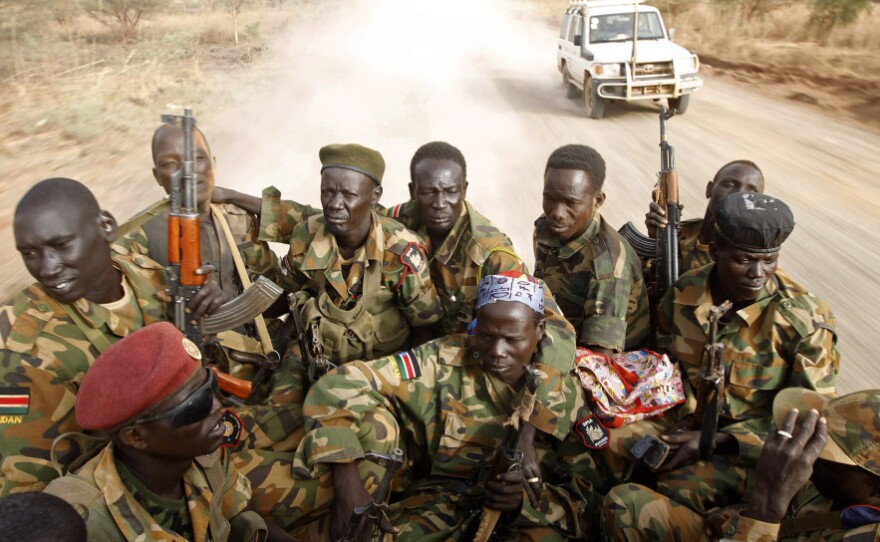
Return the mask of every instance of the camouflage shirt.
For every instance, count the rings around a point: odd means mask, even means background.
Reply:
[[[737,436],[741,452],[756,459],[763,441],[761,434],[769,430],[773,399],[778,391],[787,387],[803,387],[830,396],[834,396],[839,364],[839,353],[836,346],[836,320],[828,304],[808,291],[778,269],[754,303],[736,312],[732,320],[719,326],[719,340],[724,344],[723,357],[728,373],[728,380],[721,415],[732,422],[751,420],[746,423],[728,425],[724,430]],[[680,362],[686,381],[685,389],[688,399],[679,414],[691,413],[696,404],[694,391],[699,380],[700,365],[709,330],[709,310],[713,303],[708,283],[715,265],[704,267],[684,274],[662,299],[659,310],[658,348]]]
[[[546,218],[542,216],[535,223],[534,240],[535,262],[535,275],[543,279],[554,294],[560,307],[577,332],[579,345],[596,346],[618,351],[640,347],[647,337],[649,329],[649,313],[640,260],[629,244],[599,216],[593,222],[582,235],[563,245],[548,231]]]
[[[110,247],[119,254],[142,254],[160,263],[163,267],[168,265],[167,256],[167,223],[169,210],[166,198],[166,205],[156,204],[148,210],[134,217],[119,228],[125,233]],[[258,226],[254,216],[231,204],[213,205],[213,209],[225,218],[245,266],[252,275],[262,275],[275,281],[279,271],[278,259],[267,243],[257,240]],[[211,277],[220,285],[227,299],[232,299],[243,291],[226,236],[216,220],[201,220],[200,224],[201,265],[212,265],[215,270]]]
[[[41,490],[47,482],[58,476],[51,463],[49,454],[53,440],[62,433],[80,430],[73,414],[76,393],[83,376],[99,354],[99,350],[81,330],[62,305],[52,297],[38,284],[33,284],[17,295],[10,304],[0,309],[0,393],[17,395],[25,401],[16,415],[0,415],[0,495],[16,492]],[[140,312],[130,320],[123,319],[116,313],[82,298],[68,307],[104,340],[113,343],[143,325],[165,320],[165,305],[155,295],[164,288],[161,265],[143,256],[137,255],[131,258],[116,256],[113,260],[115,266],[123,272]],[[60,462],[66,465],[81,453],[77,446],[59,455]]]
[[[713,262],[709,252],[709,245],[702,244],[699,240],[704,218],[682,221],[679,240],[680,268],[681,273],[700,268]]]
[[[516,254],[509,237],[465,201],[462,216],[458,218],[443,243],[438,247],[429,247],[429,260],[431,275],[445,313],[440,336],[465,332],[473,318],[479,280],[485,276],[513,270],[529,274],[528,268]],[[564,374],[571,369],[574,357],[575,343],[574,329],[562,314],[549,289],[544,282],[546,330],[536,361],[540,364],[548,364]],[[382,211],[385,215],[393,218],[427,239],[427,232],[419,217],[416,202],[409,201]],[[571,429],[567,423],[537,428],[561,438]],[[556,383],[547,382],[538,389],[537,398],[542,407],[553,403],[545,394]],[[572,407],[569,401],[558,405],[563,408],[555,414],[560,422],[567,419],[566,415]]]
[[[177,542],[221,542],[248,541],[255,532],[266,532],[265,523],[254,513],[245,511],[251,495],[250,483],[218,452],[196,458],[191,468],[184,473],[183,487],[193,538],[185,538],[179,533],[167,530],[135,498],[118,470],[113,445],[109,443],[99,454],[87,462],[75,473],[53,481],[45,491],[69,501],[85,519],[90,541],[111,542],[157,541]]]
[[[521,394],[483,370],[480,355],[468,348],[469,336],[460,334],[434,340],[409,351],[369,362],[350,362],[325,375],[310,389],[304,408],[308,432],[299,449],[310,468],[321,463],[344,463],[364,456],[359,434],[362,422],[381,406],[395,412],[407,442],[406,449],[418,479],[415,483],[421,490],[432,484],[443,485],[457,481],[463,489],[448,497],[464,504],[468,497],[477,496],[475,502],[482,503],[483,484],[479,480],[484,459],[496,450],[503,438],[503,425],[520,401]],[[525,498],[515,524],[520,527],[548,525],[570,537],[582,536],[584,509],[595,502],[581,495],[575,470],[588,463],[586,447],[579,445],[579,451],[584,457],[561,457],[559,440],[540,433],[535,442],[542,473],[543,510],[534,510]],[[553,369],[545,366],[542,372],[546,378]]]
[[[292,200],[282,200],[280,192],[273,185],[263,190],[262,194],[259,230],[259,240],[269,242],[289,244],[294,228],[300,223],[312,216],[323,214],[322,209],[298,203]]]

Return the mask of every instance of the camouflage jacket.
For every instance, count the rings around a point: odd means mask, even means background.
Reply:
[[[700,235],[704,218],[682,221],[679,242],[680,266],[679,268],[682,273],[702,267],[713,263],[709,251],[709,246],[699,242],[699,235]]]
[[[185,474],[182,482],[195,540],[189,541],[177,533],[167,530],[157,523],[151,514],[134,497],[117,470],[113,444],[108,444],[100,453],[83,465],[77,472],[52,481],[45,491],[69,501],[85,520],[90,542],[143,542],[147,541],[188,542],[226,542],[248,541],[257,532],[266,532],[265,523],[253,512],[245,511],[251,496],[250,482],[236,470],[234,466],[218,452],[196,458],[192,466]]]
[[[282,200],[280,192],[273,185],[263,190],[261,202],[261,210],[258,239],[262,241],[289,244],[294,228],[300,223],[313,216],[323,214],[322,209],[313,207],[309,205],[304,205],[292,200]]]
[[[723,359],[729,375],[721,415],[732,423],[723,429],[736,436],[740,446],[740,452],[756,459],[763,442],[762,435],[769,431],[773,399],[778,391],[787,387],[804,387],[829,396],[834,395],[839,363],[835,317],[827,303],[812,294],[785,274],[777,271],[753,304],[738,311],[731,321],[719,327],[719,340],[724,344]],[[686,378],[685,389],[688,400],[680,409],[673,409],[680,415],[691,413],[696,405],[695,395],[704,347],[708,339],[709,323],[709,310],[713,303],[708,282],[714,265],[685,273],[663,298],[659,307],[658,347],[679,362]]]
[[[734,514],[721,527],[726,539],[747,542],[839,542],[875,542],[880,539],[880,524],[875,523],[848,530],[838,527],[817,528],[806,523],[799,525],[799,520],[814,521],[818,515],[832,513],[834,502],[820,494],[811,482],[795,496],[783,524],[773,524]]]
[[[442,244],[429,250],[429,261],[432,279],[444,309],[444,318],[439,336],[465,332],[473,319],[479,281],[484,276],[514,270],[529,274],[528,269],[514,250],[511,240],[490,221],[466,202],[463,212]],[[536,361],[540,364],[548,364],[564,374],[571,369],[574,357],[575,345],[574,329],[561,312],[549,288],[542,282],[545,295],[546,332]],[[413,200],[382,211],[427,239],[426,230],[419,218],[417,207]],[[538,389],[537,400],[540,408],[553,403],[545,392],[554,387],[556,383],[547,382]],[[570,429],[568,424],[562,423],[557,426],[537,428],[563,439]],[[556,412],[559,422],[567,419],[566,415],[572,407],[569,400],[559,405],[564,408]]]
[[[439,486],[457,481],[464,489],[449,495],[461,507],[471,497],[477,496],[472,502],[482,503],[483,484],[479,482],[484,459],[496,450],[502,440],[504,424],[520,400],[519,393],[483,370],[481,358],[468,347],[469,336],[461,334],[436,339],[406,352],[368,362],[350,362],[322,377],[310,390],[304,406],[307,434],[299,449],[310,469],[321,463],[345,463],[365,455],[358,435],[362,424],[379,406],[393,411],[407,442],[406,448],[416,477],[415,485],[421,488],[435,484]],[[517,526],[552,526],[569,538],[583,536],[585,509],[599,501],[583,495],[577,470],[590,463],[588,450],[581,444],[575,448],[580,455],[565,456],[558,450],[573,441],[562,442],[545,434],[538,434],[535,444],[542,473],[542,510],[533,509],[526,498],[515,522]],[[546,378],[553,369],[545,366],[542,372]]]
[[[640,260],[628,242],[599,215],[582,235],[564,245],[548,231],[545,217],[541,216],[535,223],[534,240],[535,262],[535,275],[543,279],[554,294],[560,307],[577,332],[578,344],[589,347],[596,346],[618,351],[637,348],[646,340],[649,330],[649,313]]]
[[[57,476],[49,457],[52,441],[62,433],[80,430],[73,413],[76,393],[83,377],[100,352],[66,312],[65,307],[54,299],[38,284],[33,284],[17,295],[11,303],[0,309],[0,393],[13,393],[26,400],[17,415],[0,415],[0,495],[16,492],[41,490],[47,482]],[[143,256],[137,255],[131,258],[114,256],[114,265],[123,272],[141,310],[142,325],[166,320],[165,305],[155,295],[164,288],[161,265]],[[105,308],[83,298],[68,307],[111,343],[135,331]],[[65,466],[81,453],[75,446],[58,458]]]
[[[425,252],[420,238],[393,220],[372,213],[372,225],[364,246],[355,253],[347,277],[343,272],[343,260],[338,250],[335,237],[326,230],[323,215],[316,215],[296,227],[292,232],[289,253],[281,260],[287,274],[279,279],[279,284],[291,292],[305,291],[311,296],[317,296],[326,291],[338,307],[360,297],[349,289],[361,280],[361,271],[372,265],[382,265],[380,288],[393,293],[398,307],[410,325],[417,327],[433,324],[442,318],[442,308],[437,298],[425,259]],[[361,295],[366,299],[372,292],[364,291]]]
[[[158,204],[131,219],[119,228],[124,234],[110,247],[117,253],[125,255],[140,254],[150,257],[164,267],[168,265],[167,256],[167,224],[169,208],[165,198],[164,205]],[[246,267],[252,276],[261,275],[275,281],[280,270],[277,257],[266,242],[258,241],[258,225],[254,217],[242,209],[230,204],[212,206],[224,216]],[[211,277],[220,285],[227,299],[232,299],[241,293],[243,289],[226,236],[216,220],[207,221],[203,219],[200,223],[201,265],[212,265],[215,270]]]

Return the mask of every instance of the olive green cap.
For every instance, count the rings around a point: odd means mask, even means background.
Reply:
[[[340,168],[352,170],[363,174],[372,179],[377,185],[381,185],[385,169],[385,162],[381,154],[377,151],[358,144],[331,144],[320,148],[319,155],[322,165],[322,172],[328,168]]]

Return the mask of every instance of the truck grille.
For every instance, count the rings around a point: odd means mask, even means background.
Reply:
[[[634,77],[670,77],[674,75],[673,62],[656,62],[654,63],[646,62],[644,63],[636,63],[634,71]]]

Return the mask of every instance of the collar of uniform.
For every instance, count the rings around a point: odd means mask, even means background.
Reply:
[[[462,207],[462,211],[441,245],[432,251],[431,258],[447,266],[457,250],[465,233],[470,231],[470,207],[466,202]],[[427,233],[426,228],[421,226],[419,232],[425,240],[429,240],[430,236]]]
[[[309,246],[301,266],[301,270],[308,271],[323,270],[328,268],[338,261],[339,250],[334,236],[327,231],[323,217],[319,217],[319,226]],[[367,261],[381,261],[384,255],[384,232],[375,211],[371,211],[371,227],[364,244]]]
[[[708,329],[709,317],[709,310],[714,303],[709,286],[709,278],[716,265],[712,264],[687,273],[680,278],[682,287],[674,289],[674,304],[696,307],[694,313],[698,322]],[[756,321],[778,291],[778,284],[775,274],[764,287],[755,302],[737,311],[737,315],[748,325]]]
[[[112,518],[127,541],[133,542],[140,539],[144,532],[151,532],[157,525],[152,517],[134,498],[125,486],[118,472],[112,443],[106,446],[90,463],[95,462],[93,474],[96,486],[102,493]],[[208,517],[204,514],[191,514],[194,508],[210,509],[213,494],[204,475],[194,463],[184,475],[184,489],[196,542],[203,542],[207,540],[208,528]],[[202,500],[201,504],[191,502]]]
[[[580,252],[586,246],[594,241],[599,233],[602,219],[601,215],[597,214],[590,225],[581,235],[562,245],[558,238],[544,232],[539,235],[537,242],[552,248],[558,248],[558,257],[561,259],[566,259]],[[546,222],[546,217],[542,217]]]

